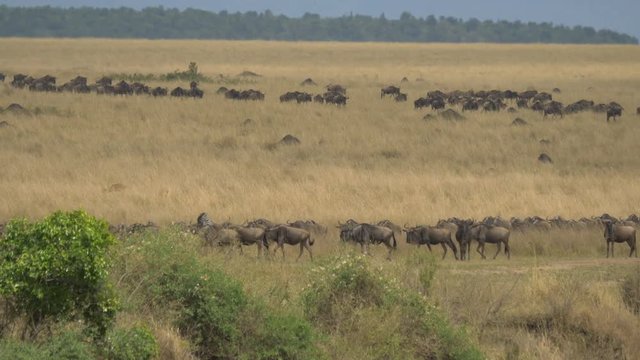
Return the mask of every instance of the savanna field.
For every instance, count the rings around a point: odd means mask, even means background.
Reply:
[[[617,218],[640,212],[640,117],[635,114],[640,102],[640,48],[633,46],[412,44],[233,41],[66,40],[0,38],[0,71],[9,75],[0,88],[0,108],[18,102],[33,115],[0,114],[10,126],[0,127],[0,223],[19,217],[38,220],[57,210],[82,209],[113,224],[154,221],[162,230],[124,237],[114,247],[109,275],[119,299],[118,326],[146,325],[159,343],[158,359],[233,358],[421,359],[426,358],[475,358],[454,348],[473,347],[487,359],[640,359],[640,261],[627,258],[629,246],[616,243],[616,258],[607,259],[602,227],[511,232],[511,260],[502,255],[493,261],[494,245],[487,245],[488,260],[481,260],[473,247],[471,261],[440,260],[441,247],[433,247],[434,257],[406,243],[403,234],[396,234],[399,248],[387,262],[384,246],[373,247],[372,257],[358,258],[359,248],[341,244],[335,225],[349,218],[372,222],[387,218],[400,225],[430,224],[454,216],[462,218],[552,216],[576,219],[609,213]],[[181,262],[197,261],[197,268],[220,270],[238,284],[253,302],[241,311],[235,328],[241,334],[280,332],[281,325],[257,331],[251,314],[274,313],[302,319],[310,324],[312,349],[243,355],[243,349],[259,348],[248,340],[223,349],[204,348],[179,311],[188,306],[179,301],[158,302],[158,297],[171,297],[155,288]],[[328,234],[315,236],[313,263],[306,254],[296,263],[297,247],[286,246],[286,258],[256,259],[255,249],[231,250],[205,246],[201,237],[176,230],[171,223],[193,223],[200,212],[207,212],[214,221],[239,223],[261,217],[277,222],[309,218],[328,226]],[[600,103],[619,102],[624,109],[621,119],[607,123],[606,114],[590,112],[547,118],[535,111],[465,112],[466,121],[444,121],[431,109],[414,110],[413,100],[435,90],[535,90],[553,92],[553,98],[567,104],[585,99]],[[81,74],[93,82],[103,76],[163,74],[184,70],[191,61],[208,80],[200,82],[203,99],[34,92],[9,86],[12,74],[55,75],[59,85]],[[325,85],[338,83],[347,87],[348,105],[280,103],[279,95],[294,90],[323,94]],[[366,277],[370,286],[345,298],[332,296],[330,307],[313,295],[334,289],[319,279]],[[413,302],[398,294],[413,293],[443,319],[426,321],[424,333],[412,331]],[[233,101],[215,93],[220,86],[265,92],[265,101]],[[381,87],[399,85],[410,101],[402,103],[380,98]],[[189,87],[187,82],[149,80],[147,86]],[[300,145],[274,145],[288,133],[299,138]],[[552,165],[537,161],[543,151],[553,159]],[[19,324],[4,335],[20,339]],[[527,126],[512,126],[516,116],[527,121]],[[300,86],[305,78],[312,78],[318,86]],[[54,334],[74,325],[55,325]],[[261,76],[237,76],[247,70]]]

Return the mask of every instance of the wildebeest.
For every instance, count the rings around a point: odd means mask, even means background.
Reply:
[[[444,250],[442,258],[443,260],[446,256],[447,252],[447,245],[451,248],[454,254],[455,259],[458,260],[457,249],[451,238],[451,231],[448,229],[440,227],[422,226],[418,226],[411,228],[406,227],[402,230],[406,233],[406,241],[410,244],[423,245],[427,245],[430,252],[432,250],[431,245],[435,245],[440,244]]]
[[[376,245],[382,243],[387,247],[388,251],[387,259],[390,260],[392,252],[397,248],[397,243],[394,232],[393,230],[385,226],[373,225],[365,223],[352,225],[354,224],[341,224],[340,226],[341,230],[340,237],[344,242],[351,241],[360,244],[362,252],[365,254],[369,254],[369,245],[372,244]]]
[[[462,111],[471,111],[478,110],[479,108],[479,106],[477,102],[473,100],[469,100],[465,101],[462,107]]]
[[[6,76],[5,74],[0,72],[0,82],[4,82]]]
[[[638,107],[636,113],[638,115],[640,115],[640,107]]]
[[[280,96],[280,102],[286,102],[295,101],[300,104],[300,103],[311,102],[313,98],[311,94],[303,92],[298,91],[294,91],[292,92],[288,92]]]
[[[246,224],[247,227],[259,227],[265,229],[271,228],[276,226],[276,224],[269,220],[263,218],[259,218],[251,221],[247,221]]]
[[[201,89],[198,88],[198,83],[194,81],[193,80],[190,84],[190,89],[187,94],[189,96],[195,98],[202,98],[204,93]]]
[[[168,92],[167,88],[157,87],[151,90],[151,95],[155,97],[162,96],[166,96]]]
[[[388,95],[392,96],[396,96],[400,94],[400,88],[395,86],[388,86],[381,89],[381,95],[380,97],[382,98]]]
[[[329,91],[330,92],[326,92],[323,96],[324,102],[328,104],[334,104],[340,106],[345,106],[347,102],[348,98],[347,96],[339,92],[335,92]]]
[[[493,226],[480,223],[473,225],[465,224],[463,227],[462,234],[465,244],[469,244],[473,240],[478,241],[478,246],[476,250],[485,260],[486,256],[484,255],[486,243],[493,243],[497,245],[497,251],[493,258],[495,259],[501,250],[501,243],[505,245],[504,252],[510,260],[510,251],[509,242],[510,230],[500,226]]]
[[[614,121],[615,120],[618,119],[616,118],[622,116],[622,112],[623,108],[618,104],[612,103],[611,105],[610,103],[606,111],[607,117],[607,121],[608,123],[612,117]]]
[[[610,220],[603,221],[605,227],[604,231],[604,235],[607,245],[607,259],[611,253],[611,257],[614,257],[614,244],[626,242],[630,247],[629,258],[635,253],[636,258],[638,255],[636,245],[636,231],[634,227],[626,225],[617,224]]]
[[[441,98],[434,98],[430,103],[432,110],[437,110],[445,108],[446,105],[444,100]]]
[[[287,225],[294,227],[303,229],[309,231],[310,233],[314,233],[318,234],[323,235],[327,233],[327,228],[313,220],[297,220],[292,222],[287,222]]]
[[[414,108],[416,109],[420,109],[424,107],[427,107],[431,105],[431,99],[430,99],[422,97],[414,101]]]
[[[276,226],[265,230],[263,241],[265,246],[267,249],[270,241],[276,242],[277,244],[274,251],[274,256],[278,248],[280,248],[283,256],[283,261],[285,256],[284,251],[284,244],[295,245],[300,244],[300,252],[297,260],[301,257],[305,248],[306,248],[312,260],[313,258],[311,247],[314,243],[314,241],[309,232],[305,230],[286,225],[278,225]]]
[[[543,116],[545,117],[549,115],[563,117],[563,107],[562,103],[556,101],[552,101],[544,105],[543,112]]]
[[[407,100],[407,94],[403,93],[400,93],[396,95],[394,99],[397,102],[406,102]]]
[[[341,85],[337,84],[331,84],[326,86],[327,92],[336,93],[337,93],[341,94],[345,96],[347,95],[347,91],[346,88]]]
[[[188,92],[188,90],[186,90],[180,87],[177,87],[170,92],[170,96],[175,97],[185,97]]]
[[[258,227],[252,227],[234,226],[230,228],[235,230],[238,234],[239,246],[242,253],[242,245],[248,246],[252,245],[256,245],[258,249],[258,256],[260,257],[262,254],[262,250],[263,246],[266,246],[268,252],[268,242],[264,242],[265,233],[265,229]]]

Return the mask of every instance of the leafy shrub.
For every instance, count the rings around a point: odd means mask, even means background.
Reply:
[[[106,222],[97,219],[82,211],[56,212],[39,222],[31,223],[23,219],[11,221],[7,226],[0,244],[0,294],[4,296],[16,313],[26,317],[26,328],[28,335],[32,338],[36,337],[46,322],[73,319],[81,316],[97,336],[103,336],[113,319],[116,311],[116,301],[107,282],[107,272],[109,265],[107,250],[116,240],[109,232]]]
[[[242,316],[240,325],[244,335],[240,347],[239,359],[255,359],[260,360],[283,359],[319,359],[320,355],[314,343],[315,338],[313,329],[310,323],[299,316],[278,311],[274,312],[262,305],[254,302],[254,304],[246,308]]]
[[[427,358],[450,359],[482,359],[483,356],[471,342],[464,331],[451,326],[446,318],[437,308],[430,304],[418,292],[402,287],[396,282],[386,277],[381,269],[371,269],[364,256],[342,255],[331,259],[313,269],[313,278],[309,286],[302,291],[301,299],[306,316],[314,323],[331,333],[337,332],[339,336],[349,338],[353,336],[360,337],[345,341],[349,344],[365,344],[369,348],[366,357],[372,357],[383,359],[416,359]],[[426,290],[430,285],[436,267],[426,258],[415,258],[408,263],[421,264],[417,280]]]
[[[196,355],[202,358],[231,358],[237,351],[235,345],[242,334],[237,327],[237,322],[240,312],[246,307],[247,299],[240,283],[230,278],[220,271],[209,270],[195,262],[191,264],[176,264],[171,271],[165,274],[160,278],[157,290],[163,301],[174,303],[177,314],[177,325],[183,335],[187,337],[196,348]]]
[[[622,289],[623,299],[624,303],[628,306],[630,310],[637,314],[640,314],[640,271],[637,270],[632,272],[624,278],[622,285]]]
[[[385,298],[391,295],[387,283],[380,277],[376,277],[369,269],[364,256],[345,255],[332,258],[313,269],[314,279],[309,287],[304,290],[301,297],[306,315],[313,322],[329,328],[335,327],[337,319],[337,312],[355,310],[360,307],[369,306],[382,306],[387,302]]]
[[[21,342],[15,341],[5,340],[0,342],[0,360],[39,360],[46,359],[47,355],[45,351],[41,349],[36,345],[31,343]]]
[[[92,351],[92,347],[87,343],[83,342],[81,336],[74,332],[65,332],[52,338],[47,342],[39,345],[35,343],[11,341],[7,340],[0,342],[0,360],[91,360],[96,358]]]
[[[73,332],[67,331],[50,339],[42,348],[47,355],[49,359],[64,360],[91,360],[96,358],[93,353],[93,349],[91,345],[83,341],[80,334]]]
[[[158,345],[152,333],[146,327],[134,327],[130,329],[117,329],[112,332],[108,338],[108,349],[109,359],[116,360],[147,360],[152,359],[158,355]]]

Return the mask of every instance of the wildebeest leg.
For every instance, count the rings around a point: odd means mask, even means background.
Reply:
[[[484,243],[481,242],[480,241],[476,250],[480,255],[481,255],[482,259],[486,259],[485,255],[484,254]],[[479,250],[482,248],[482,251]]]
[[[440,243],[442,247],[444,252],[443,253],[442,259],[445,259],[447,253],[447,249],[444,243]]]
[[[611,256],[613,259],[614,255],[614,246],[615,242],[613,240],[611,243]]]
[[[607,258],[609,258],[610,254],[610,242],[608,241],[606,242],[607,250]]]
[[[311,248],[308,242],[306,242],[305,241],[304,246],[308,251],[310,255],[311,260],[313,260],[313,257]]]
[[[393,249],[393,247],[387,243],[385,241],[385,244],[388,250],[388,253],[387,260],[391,260],[391,256]]]
[[[470,260],[471,248],[471,241],[469,241],[466,246],[467,246],[467,260]]]
[[[510,259],[510,248],[508,242],[505,242],[505,254],[507,254],[507,258]]]
[[[498,254],[500,253],[501,249],[501,242],[497,242],[496,247],[497,245],[497,251],[493,258],[494,259],[496,259]]]
[[[301,241],[300,244],[300,250],[299,255],[296,260],[297,261],[299,260],[303,253],[304,249],[305,242],[303,241]]]
[[[261,258],[262,256],[262,244],[261,242],[257,242],[256,245],[258,249],[258,258]]]

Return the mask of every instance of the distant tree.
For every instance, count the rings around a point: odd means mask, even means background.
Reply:
[[[336,18],[323,18],[316,14],[306,13],[301,18],[290,18],[283,15],[276,16],[269,10],[262,13],[252,11],[244,13],[214,12],[192,9],[181,10],[158,7],[146,8],[139,11],[127,8],[105,9],[92,8],[12,7],[0,5],[0,36],[37,37],[96,37],[174,39],[186,38],[211,39],[311,40],[427,42],[483,42],[516,43],[546,42],[561,43],[614,43],[637,44],[638,38],[608,30],[597,31],[592,28],[579,26],[571,28],[545,23],[533,23],[480,21],[476,19],[464,20],[452,17],[437,17],[430,15],[422,19],[404,11],[398,20],[387,19],[384,13],[377,17],[350,14]]]

